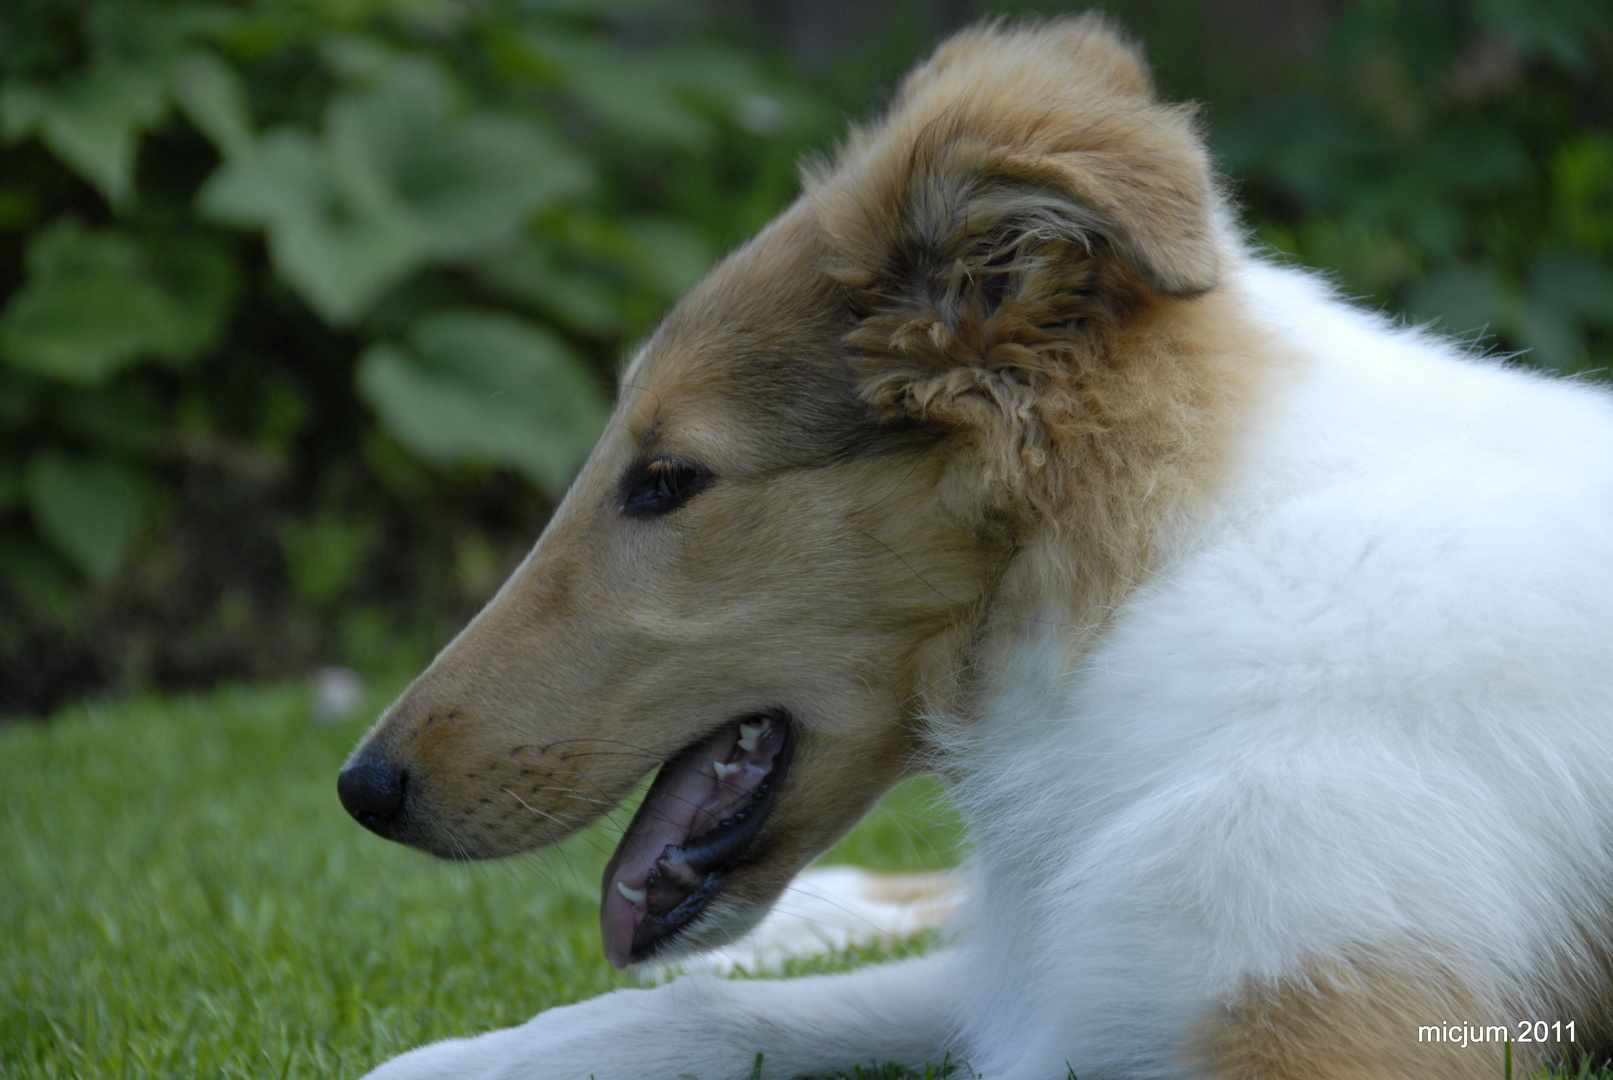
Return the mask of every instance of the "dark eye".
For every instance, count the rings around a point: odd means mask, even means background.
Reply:
[[[710,483],[711,474],[701,467],[669,459],[658,459],[631,467],[623,478],[621,488],[621,511],[628,516],[644,518],[664,515],[678,508]]]

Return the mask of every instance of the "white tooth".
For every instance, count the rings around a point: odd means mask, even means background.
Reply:
[[[647,898],[647,890],[642,888],[636,889],[631,888],[624,883],[626,882],[617,881],[617,888],[620,894],[632,903],[636,904],[645,902]]]
[[[713,768],[716,775],[719,780],[726,779],[728,776],[741,770],[741,766],[737,764],[730,764],[719,761],[713,761]]]
[[[759,737],[770,729],[771,723],[769,719],[757,724],[742,723],[739,727],[740,735],[738,742],[739,747],[748,752],[756,750]]]

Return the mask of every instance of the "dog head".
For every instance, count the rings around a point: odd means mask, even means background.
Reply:
[[[1195,437],[1179,399],[1197,393],[1161,341],[1182,336],[1175,310],[1217,283],[1208,162],[1186,112],[1156,103],[1138,55],[1099,21],[1088,18],[1014,29],[981,28],[958,36],[909,77],[885,120],[854,133],[834,163],[811,171],[804,197],[682,300],[628,368],[610,425],[533,551],[496,596],[371,730],[341,774],[342,801],[375,832],[447,857],[494,857],[551,845],[612,809],[650,770],[660,770],[605,873],[602,915],[606,953],[618,967],[674,943],[700,947],[747,929],[797,871],[849,829],[919,757],[926,719],[967,683],[1016,557],[1051,529],[1072,552],[1071,573],[1084,581],[1125,577],[1138,547],[1137,505],[1158,498],[1159,459]]]

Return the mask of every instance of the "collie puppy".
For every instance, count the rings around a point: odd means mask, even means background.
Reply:
[[[873,1063],[963,1063],[991,1080],[1203,1077],[1272,1080],[1488,1080],[1603,1045],[1613,993],[1613,407],[1601,390],[1516,369],[1343,303],[1317,278],[1252,254],[1223,202],[1190,109],[1157,101],[1138,51],[1097,18],[966,30],[908,76],[885,117],[853,131],[832,161],[808,168],[803,196],[682,300],[629,366],[609,428],[528,559],[367,736],[339,777],[343,804],[376,833],[447,857],[498,857],[551,845],[595,820],[658,769],[602,880],[602,946],[617,967],[731,941],[903,775],[938,771],[970,824],[978,879],[952,948],[843,975],[769,981],[691,977],[552,1010],[518,1028],[425,1047],[381,1067],[375,1078],[740,1079],[832,1074]]]

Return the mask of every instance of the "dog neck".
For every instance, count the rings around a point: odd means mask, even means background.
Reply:
[[[922,707],[945,774],[946,747],[960,729],[978,728],[1004,690],[1028,679],[1027,656],[1039,674],[1074,672],[1131,596],[1193,544],[1215,512],[1218,497],[1237,458],[1240,437],[1293,362],[1268,340],[1235,277],[1217,290],[1192,300],[1158,302],[1100,344],[1107,362],[1085,365],[1064,384],[1045,389],[1038,416],[1047,450],[1043,464],[1019,485],[1024,493],[1007,512],[1016,536],[973,613],[943,641],[932,642]]]

